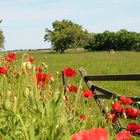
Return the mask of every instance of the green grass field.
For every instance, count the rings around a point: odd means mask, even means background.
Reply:
[[[112,124],[113,118],[105,118],[112,112],[112,103],[114,106],[114,100],[102,100],[106,110],[106,117],[102,115],[93,98],[87,98],[87,96],[83,95],[83,91],[87,88],[84,82],[81,83],[82,79],[78,70],[80,67],[84,67],[90,75],[99,74],[110,74],[133,73],[140,73],[140,63],[139,61],[140,57],[139,52],[117,52],[114,54],[110,54],[107,52],[67,52],[63,54],[51,53],[43,51],[29,51],[27,52],[20,52],[5,54],[4,53],[0,55],[0,126],[0,139],[3,140],[52,140],[73,140],[71,136],[77,132],[84,129],[88,130],[94,128],[102,127],[106,130],[109,136],[109,140],[115,140],[115,135],[119,132],[119,128],[113,129]],[[97,84],[120,94],[128,96],[139,96],[140,86],[140,81],[132,82],[113,82],[95,82]],[[61,72],[65,67],[70,67],[76,70],[77,74],[76,77],[68,77],[68,84],[75,84],[78,88],[76,93],[67,90],[65,97],[64,94],[64,88],[62,84],[62,77]],[[125,112],[116,118],[121,121],[123,127],[126,128],[130,122],[134,122],[139,123],[139,116],[137,116],[136,120],[126,119],[126,112]],[[40,65],[44,72],[39,72],[34,69]],[[35,60],[31,61],[29,56],[33,56]],[[48,68],[42,65],[43,63],[47,64]],[[53,77],[48,73],[53,73]],[[125,105],[128,107],[131,105]],[[115,112],[116,115],[119,112]]]
[[[81,77],[78,71],[79,67],[83,67],[87,70],[88,74],[94,75],[95,74],[117,74],[136,73],[140,73],[140,52],[131,52],[125,51],[115,52],[115,54],[110,54],[107,52],[86,52],[74,53],[76,52],[60,54],[53,53],[55,54],[48,53],[44,51],[33,51],[35,52],[30,52],[28,53],[36,58],[35,63],[38,64],[42,62],[45,62],[48,66],[48,68],[49,72],[56,73],[57,71],[61,72],[62,69],[66,67],[71,67],[77,70],[77,79],[76,77],[75,82],[79,81]],[[140,81],[124,82],[118,82],[112,81],[114,82],[94,82],[97,83],[97,84],[113,91],[120,94],[132,96],[140,96]]]

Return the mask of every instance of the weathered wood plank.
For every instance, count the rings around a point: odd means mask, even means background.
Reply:
[[[109,99],[109,97],[112,98],[119,98],[121,96],[118,94],[113,92],[101,87],[94,84],[92,84],[91,89],[93,88],[102,93],[106,95],[106,97],[107,95]]]
[[[79,68],[79,70],[81,74],[89,89],[93,90],[94,92],[95,89],[100,92],[106,94],[108,97],[113,98],[111,97],[117,98],[115,97],[119,97],[121,96],[113,92],[101,87],[94,84],[86,78],[84,77],[87,77],[87,74],[84,68]]]
[[[62,71],[62,79],[63,83],[64,91],[65,100],[67,100],[67,94],[66,96],[67,88],[67,78],[64,74],[64,71]]]
[[[85,76],[86,81],[87,80],[94,81],[135,81],[140,80],[140,74],[124,74],[120,75],[99,75],[89,76]]]

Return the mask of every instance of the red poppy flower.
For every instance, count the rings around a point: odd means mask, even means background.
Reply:
[[[129,123],[127,126],[127,131],[130,131],[132,135],[135,135],[140,134],[140,124],[133,123]]]
[[[90,90],[85,90],[82,94],[84,97],[89,98],[93,97],[94,93]]]
[[[0,67],[0,74],[7,74],[7,69],[4,67]]]
[[[96,140],[108,140],[109,136],[108,132],[104,129],[102,128],[97,128],[89,130],[90,137],[91,139],[90,140],[94,139],[93,140],[96,138]]]
[[[88,115],[84,114],[82,114],[81,113],[80,118],[84,120],[88,118]]]
[[[128,118],[134,118],[140,116],[140,111],[138,109],[131,107],[127,107],[129,108],[125,108],[125,111]]]
[[[78,132],[72,136],[71,140],[95,140],[93,139],[100,140],[108,140],[109,135],[107,131],[105,129],[101,128],[94,128],[96,129],[86,130],[82,130]]]
[[[113,106],[112,104],[112,109],[118,113],[122,113],[121,114],[124,112],[124,108],[121,106],[122,105],[117,102],[114,102]]]
[[[116,136],[116,139],[119,140],[131,140],[131,136],[130,131],[122,130],[124,131],[120,131]]]
[[[30,60],[31,64],[34,60],[34,57],[33,56],[29,56],[28,59],[29,62]]]
[[[74,71],[72,68],[68,67],[66,68],[64,68],[63,72],[64,70],[64,75],[68,77],[75,77],[76,75],[75,69]]]
[[[48,79],[47,81],[47,75],[42,73],[40,73],[36,75],[37,80],[37,84],[40,82],[47,83]]]
[[[73,107],[71,110],[72,113],[76,112],[76,111]]]
[[[17,74],[17,70],[15,68],[13,71],[13,74]]]
[[[39,66],[38,66],[34,69],[38,72],[41,73],[42,72],[42,68]]]
[[[112,123],[116,123],[117,121],[117,115],[113,115],[112,122]]]
[[[112,120],[112,123],[116,123],[117,121],[117,115],[114,113],[107,113],[105,119],[106,117],[107,122],[110,120]]]
[[[52,76],[53,78],[52,74],[48,74],[40,73],[36,75],[37,83],[38,84],[41,82],[44,84],[48,82],[50,79],[51,81]]]
[[[6,57],[7,61],[11,61],[15,59],[16,59],[16,54],[11,52],[9,53],[8,53]]]
[[[91,140],[89,135],[89,131],[87,130],[80,130],[80,131],[73,135],[71,139],[72,140]]]
[[[132,98],[128,98],[124,96],[121,96],[120,99],[122,104],[126,105],[127,104],[132,104],[133,102],[134,101],[130,99]]]
[[[74,92],[76,93],[78,89],[77,87],[73,85],[69,85],[68,88],[69,91]]]
[[[36,76],[38,88],[41,90],[44,90],[44,87],[46,83],[48,83],[49,80],[52,80],[53,76],[54,75],[50,74],[38,73]]]

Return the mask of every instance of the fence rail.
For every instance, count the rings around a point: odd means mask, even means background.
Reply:
[[[93,81],[91,80],[102,81],[135,81],[140,80],[140,74],[123,74],[119,75],[101,75],[89,76],[85,76],[85,79],[89,80]]]

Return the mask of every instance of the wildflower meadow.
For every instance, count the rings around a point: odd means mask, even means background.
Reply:
[[[51,63],[49,66],[49,58],[45,59],[41,62],[37,56],[32,53],[25,52],[25,53],[6,52],[0,55],[0,139],[3,140],[140,140],[140,110],[139,106],[134,106],[135,102],[130,98],[128,98],[124,95],[121,96],[120,99],[105,101],[103,102],[106,107],[106,113],[104,117],[97,107],[93,98],[96,93],[88,89],[83,83],[82,78],[80,78],[78,70],[74,67],[72,65],[68,66],[62,66],[60,70],[52,68],[50,71]],[[62,80],[62,70],[67,80],[67,87],[64,87]],[[115,127],[119,121],[124,126],[120,129]],[[63,57],[68,54],[63,54],[62,58]]]

